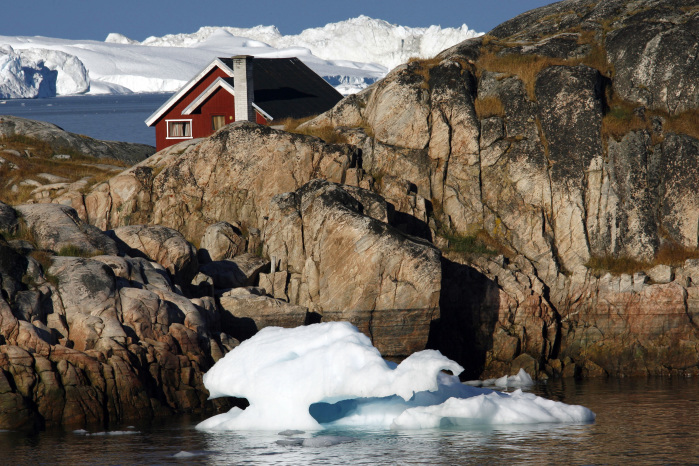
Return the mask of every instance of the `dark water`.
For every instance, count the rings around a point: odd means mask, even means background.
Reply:
[[[0,432],[0,464],[9,464],[364,464],[601,464],[699,464],[699,379],[621,379],[623,380],[555,381],[531,389],[539,395],[573,404],[583,404],[597,413],[595,424],[575,425],[556,424],[484,427],[461,430],[387,431],[347,430],[321,433],[354,437],[354,442],[326,447],[280,446],[274,442],[283,438],[276,433],[206,433],[195,431],[194,426],[199,419],[178,417],[159,424],[124,426],[116,429],[132,433],[121,435],[89,435],[60,431],[43,432],[35,435],[25,435],[14,432]]]
[[[154,94],[108,95],[86,96],[70,96],[40,99],[20,99],[0,100],[0,111],[0,115],[10,115],[53,123],[70,132],[86,135],[97,139],[141,143],[155,146],[155,128],[145,126],[144,121],[168,99],[172,94]]]

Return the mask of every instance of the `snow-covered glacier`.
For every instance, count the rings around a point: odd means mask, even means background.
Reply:
[[[211,417],[196,426],[202,430],[273,430],[292,429],[315,430],[338,427],[367,428],[414,429],[504,424],[587,423],[595,421],[595,413],[584,407],[565,404],[518,390],[510,394],[462,384],[456,376],[464,369],[437,351],[427,350],[414,353],[399,364],[384,360],[368,338],[348,322],[327,322],[289,329],[274,327],[266,327],[224,356],[204,376],[203,381],[212,398],[230,396],[246,398],[250,404],[245,410],[234,408],[228,412]],[[531,379],[522,372],[509,381],[516,385],[532,384]]]
[[[114,94],[156,92],[175,92],[215,57],[244,54],[267,58],[296,56],[344,94],[356,92],[384,76],[389,69],[413,57],[429,57],[448,47],[478,34],[464,26],[460,28],[409,28],[366,17],[360,17],[304,31],[297,35],[282,35],[275,26],[258,26],[253,28],[203,27],[194,33],[149,37],[141,43],[118,33],[110,33],[104,42],[88,40],[72,40],[34,36],[0,36],[0,98],[26,98],[81,94]]]

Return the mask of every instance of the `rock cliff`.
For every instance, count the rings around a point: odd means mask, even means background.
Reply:
[[[594,2],[569,0],[528,12],[501,25],[482,38],[466,41],[429,60],[416,60],[393,70],[385,79],[301,127],[309,131],[332,127],[361,150],[362,168],[377,181],[376,190],[403,213],[429,223],[431,239],[485,236],[505,257],[448,257],[443,272],[448,286],[441,291],[442,333],[432,343],[479,374],[483,369],[491,375],[525,364],[531,372],[623,375],[697,373],[697,311],[693,299],[699,228],[697,185],[699,178],[698,43],[695,30],[699,20],[699,10],[693,1],[616,1]],[[661,263],[668,266],[663,279],[649,272]],[[393,188],[396,184],[408,187],[408,195]]]

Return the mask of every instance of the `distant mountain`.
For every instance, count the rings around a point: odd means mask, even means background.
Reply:
[[[450,46],[479,34],[464,25],[460,28],[415,28],[393,25],[384,21],[361,16],[350,20],[329,24],[321,28],[308,29],[297,35],[283,36],[275,26],[258,26],[253,28],[203,27],[194,33],[149,37],[141,43],[118,33],[110,33],[104,42],[71,40],[44,37],[0,36],[0,98],[21,98],[50,97],[55,95],[156,92],[175,92],[214,57],[245,54],[263,57],[298,57],[345,95],[357,92],[385,75],[389,69],[414,57],[429,57]]]

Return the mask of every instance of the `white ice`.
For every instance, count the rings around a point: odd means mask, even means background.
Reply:
[[[462,384],[456,376],[464,369],[437,351],[427,350],[414,353],[398,365],[385,361],[369,339],[348,322],[331,322],[290,329],[267,327],[219,360],[204,376],[204,383],[212,398],[227,396],[246,398],[251,405],[244,410],[237,408],[205,420],[196,427],[202,430],[275,430],[294,429],[313,430],[340,426],[409,429],[431,428],[449,425],[545,423],[558,422],[592,422],[596,417],[585,407],[568,405],[518,391],[508,394]]]
[[[80,94],[118,94],[152,92],[176,92],[215,57],[245,54],[260,57],[297,57],[344,94],[357,92],[386,74],[389,69],[414,57],[429,57],[465,39],[480,35],[464,26],[460,28],[409,28],[362,16],[350,20],[329,24],[322,28],[308,29],[297,35],[283,35],[273,26],[258,26],[253,28],[203,27],[194,33],[150,37],[141,43],[117,33],[110,33],[104,42],[89,40],[70,40],[37,36],[0,36],[0,98],[28,98]]]
[[[483,386],[487,387],[508,388],[526,388],[534,385],[534,382],[524,369],[520,369],[517,375],[509,376],[506,375],[499,378],[494,378],[483,380],[477,380],[464,382],[469,385],[481,387]]]

